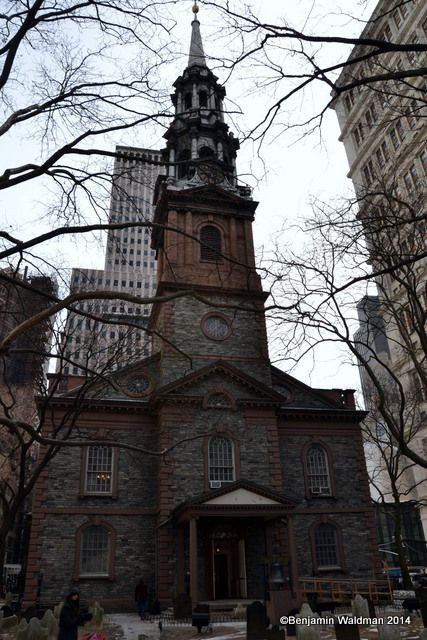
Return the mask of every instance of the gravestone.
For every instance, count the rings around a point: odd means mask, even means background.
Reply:
[[[0,631],[4,631],[9,630],[18,625],[18,619],[16,615],[12,615],[1,619],[0,622]]]
[[[92,619],[92,624],[94,624],[97,629],[100,630],[103,628],[104,610],[100,605],[98,602],[95,602],[93,606],[91,607]]]
[[[359,628],[357,624],[345,623],[340,623],[337,618],[335,618],[334,627],[335,628],[336,640],[360,640],[360,635]]]
[[[186,619],[191,617],[192,613],[192,601],[190,596],[186,594],[182,593],[177,595],[173,602],[174,618],[179,620],[180,619]]]
[[[385,623],[381,624],[378,624],[378,634],[379,640],[400,640],[401,635],[400,632],[400,626],[397,624],[390,624]]]
[[[351,600],[351,605],[352,613],[354,617],[369,617],[369,611],[368,602],[358,593],[352,601]]]
[[[319,640],[320,638],[321,625],[314,623],[309,624],[296,624],[296,634],[297,640]],[[306,618],[313,621],[319,618],[318,614],[313,612],[309,604],[308,603],[304,603],[301,608],[298,618]]]
[[[55,606],[53,611],[55,618],[59,619],[62,608],[64,604],[64,601],[62,600]]]
[[[33,617],[25,628],[20,629],[16,634],[16,640],[49,640],[49,630],[41,625],[41,622],[37,618]]]
[[[22,630],[25,630],[28,624],[27,620],[24,618],[22,618],[19,623],[17,627],[16,632],[17,633]]]
[[[268,622],[265,607],[260,601],[255,601],[248,606],[246,612],[246,636],[247,640],[265,640],[266,634],[266,630]]]
[[[57,618],[53,614],[52,610],[48,609],[45,612],[40,622],[42,627],[48,630],[48,636],[50,640],[56,640],[58,635],[59,626]]]

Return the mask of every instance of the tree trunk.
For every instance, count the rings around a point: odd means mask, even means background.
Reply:
[[[412,583],[410,575],[406,551],[402,536],[402,520],[400,499],[398,495],[394,495],[394,537],[396,552],[398,555],[398,564],[401,570],[402,582],[402,587],[405,589],[412,589]]]

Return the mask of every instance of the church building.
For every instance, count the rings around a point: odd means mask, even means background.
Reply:
[[[152,355],[92,383],[74,378],[74,388],[58,393],[51,405],[51,431],[71,429],[77,440],[87,439],[86,447],[65,447],[53,458],[34,495],[25,602],[53,603],[73,584],[87,600],[99,600],[108,610],[132,607],[134,586],[142,576],[164,608],[179,594],[189,592],[193,602],[229,599],[265,599],[274,571],[280,570],[289,608],[300,603],[302,578],[315,576],[327,579],[367,579],[379,572],[374,512],[371,505],[360,426],[364,414],[356,410],[352,390],[314,389],[270,365],[264,311],[266,297],[255,265],[252,226],[257,207],[249,188],[238,184],[235,162],[239,144],[224,120],[223,101],[226,92],[206,63],[195,4],[188,66],[174,84],[175,117],[165,135],[166,147],[162,152],[168,175],[160,176],[156,187],[152,245],[157,257],[157,301],[153,306],[149,327],[153,342]]]

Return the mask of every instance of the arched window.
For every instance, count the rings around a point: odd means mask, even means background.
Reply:
[[[103,525],[90,525],[81,530],[79,543],[80,541],[79,576],[108,576],[110,572],[111,546],[109,529]]]
[[[341,566],[338,545],[337,531],[335,526],[329,523],[323,523],[316,526],[314,530],[314,549],[317,568],[321,568],[325,569],[330,568],[337,568]]]
[[[185,110],[186,108],[187,110],[192,108],[192,94],[190,93],[186,93],[184,97]]]
[[[327,454],[322,446],[315,444],[310,446],[306,455],[306,463],[308,488],[311,495],[331,495],[331,487]]]
[[[209,440],[208,457],[208,474],[210,482],[215,481],[223,483],[226,482],[232,482],[234,479],[234,465],[233,446],[230,440],[222,436],[220,437],[213,437]]]
[[[180,179],[189,176],[189,160],[191,159],[191,155],[190,150],[186,149],[179,154],[177,159],[179,164],[177,168],[178,178]]]
[[[216,261],[221,261],[221,232],[217,227],[210,225],[204,225],[200,231],[200,254],[201,260]]]
[[[203,90],[199,92],[199,103],[200,107],[207,107],[207,102],[208,102],[207,98],[208,98],[206,91],[203,91]]]

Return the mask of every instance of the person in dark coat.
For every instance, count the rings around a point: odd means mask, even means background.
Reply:
[[[148,589],[142,577],[136,586],[135,591],[135,600],[137,604],[137,608],[141,619],[144,618],[148,608]]]
[[[59,631],[58,640],[77,640],[78,636],[78,627],[91,619],[92,615],[86,611],[82,611],[80,607],[79,591],[76,589],[72,589],[67,596],[64,604],[61,610],[59,621]]]

